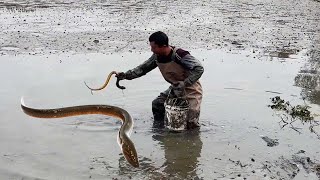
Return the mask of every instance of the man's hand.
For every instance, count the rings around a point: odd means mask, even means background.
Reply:
[[[172,85],[172,90],[175,96],[178,97],[184,97],[185,95],[185,85],[183,81],[178,81],[178,82]]]
[[[126,74],[123,72],[117,72],[115,76],[116,78],[117,76],[118,80],[122,80],[126,79]]]

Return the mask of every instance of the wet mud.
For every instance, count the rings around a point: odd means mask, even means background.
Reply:
[[[132,0],[112,1],[57,1],[24,1],[6,0],[0,2],[1,20],[2,24],[1,29],[0,49],[3,54],[12,53],[28,53],[35,54],[69,52],[100,52],[107,53],[123,51],[145,51],[148,47],[148,42],[146,38],[152,31],[161,30],[168,33],[173,44],[187,48],[226,49],[230,50],[239,49],[248,49],[275,57],[286,58],[306,49],[315,49],[319,42],[319,3],[315,1],[300,1],[292,0],[284,2],[280,1],[214,1],[195,1],[191,0],[185,1],[136,1]]]
[[[320,152],[319,137],[309,129],[310,124],[297,120],[289,126],[283,126],[283,121],[292,122],[269,107],[271,97],[280,96],[294,104],[307,104],[315,120],[319,121],[320,89],[319,61],[320,57],[320,4],[317,0],[299,1],[294,0],[284,1],[269,0],[265,1],[226,1],[222,0],[152,1],[139,0],[104,1],[70,0],[38,1],[2,0],[0,4],[0,79],[3,88],[0,89],[0,142],[0,179],[221,179],[320,179]],[[163,79],[159,71],[154,70],[144,77],[133,81],[120,81],[127,89],[119,91],[113,78],[106,90],[91,93],[85,85],[84,81],[91,87],[97,87],[103,83],[108,73],[114,70],[125,71],[138,65],[150,56],[148,36],[157,29],[168,33],[171,44],[188,50],[204,64],[205,72],[201,80],[204,91],[204,95],[200,118],[201,128],[195,131],[176,133],[151,128],[153,120],[151,109],[151,101],[169,86]],[[92,115],[52,120],[37,119],[24,115],[20,108],[20,99],[23,95],[27,105],[40,108],[53,108],[89,104],[106,104],[118,106],[127,110],[135,120],[134,130],[131,137],[137,149],[141,167],[137,169],[132,168],[125,160],[116,142],[116,135],[121,122],[110,117]],[[320,133],[319,126],[315,126],[313,131]]]

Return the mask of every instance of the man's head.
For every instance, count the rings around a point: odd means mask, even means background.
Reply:
[[[169,46],[169,42],[168,38],[166,34],[160,31],[158,31],[150,35],[149,40],[152,52],[158,55],[166,55],[168,51]]]

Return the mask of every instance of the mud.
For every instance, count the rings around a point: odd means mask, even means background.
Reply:
[[[57,0],[49,2],[45,1],[25,1],[5,0],[0,3],[1,19],[2,24],[0,38],[0,43],[2,54],[30,53],[34,54],[72,52],[95,52],[110,53],[122,51],[129,51],[142,52],[149,48],[147,38],[154,30],[162,30],[168,33],[173,44],[187,48],[224,49],[230,50],[249,49],[256,53],[269,54],[273,57],[286,58],[306,49],[316,49],[320,39],[319,34],[319,3],[315,1],[300,1],[292,0],[283,2],[279,1],[227,1],[221,0],[209,1],[205,0],[200,3],[194,0],[182,1],[136,1],[132,0],[116,1],[65,1]]]
[[[266,1],[226,1],[222,0],[206,1],[136,1],[130,0],[114,1],[59,1],[34,1],[2,0],[0,4],[0,81],[2,85],[0,92],[0,179],[220,179],[319,179],[320,156],[319,136],[311,132],[308,124],[296,120],[293,125],[299,132],[291,128],[285,128],[281,126],[282,119],[268,106],[272,97],[278,95],[294,104],[307,103],[315,120],[319,120],[320,109],[319,86],[320,3],[314,0],[302,1],[291,0],[287,1],[270,0]],[[201,79],[204,95],[200,118],[201,128],[197,131],[181,133],[174,133],[152,129],[151,101],[169,86],[163,79],[159,71],[154,70],[144,77],[133,81],[121,81],[127,89],[121,91],[116,87],[114,78],[106,90],[92,93],[85,87],[84,81],[91,87],[102,84],[109,73],[114,70],[125,71],[138,65],[150,56],[148,36],[156,30],[165,31],[169,36],[171,44],[187,49],[204,64],[205,72]],[[109,117],[91,115],[53,120],[37,119],[24,115],[20,108],[20,99],[23,95],[27,105],[40,108],[51,108],[89,104],[109,104],[124,108],[133,116],[135,124],[133,133],[131,137],[136,146],[141,166],[139,169],[134,169],[125,162],[115,138],[121,122]],[[277,139],[279,144],[275,146],[268,146],[262,137]],[[320,132],[319,125],[312,130]]]
[[[320,178],[319,170],[316,168],[319,166],[319,162],[316,163],[307,156],[306,157],[305,152],[301,153],[298,153],[294,154],[290,157],[286,157],[282,156],[277,160],[276,161],[271,163],[267,160],[263,165],[263,169],[268,172],[268,173],[272,179],[298,179],[307,178],[306,174],[308,174],[311,172],[315,173],[317,178]],[[301,176],[300,170],[301,172],[302,170],[305,175],[305,177]],[[300,175],[300,178],[295,176]]]

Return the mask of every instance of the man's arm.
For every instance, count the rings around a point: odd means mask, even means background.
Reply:
[[[189,70],[190,74],[184,81],[184,85],[186,86],[190,86],[196,82],[202,75],[204,71],[204,67],[202,65],[199,60],[194,57],[187,51],[181,50],[183,49],[178,49],[176,53],[181,58],[178,58],[177,63],[184,67],[184,68]]]
[[[157,67],[156,60],[156,56],[154,53],[151,57],[140,65],[133,69],[129,70],[126,72],[125,73],[125,79],[130,80],[140,77],[146,74]]]

